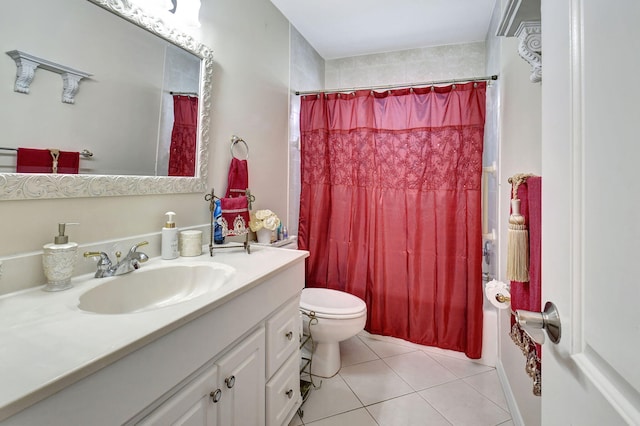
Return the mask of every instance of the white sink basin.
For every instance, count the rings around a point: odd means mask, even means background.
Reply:
[[[152,310],[191,300],[220,288],[231,279],[235,271],[232,267],[218,263],[201,263],[197,264],[165,265],[154,267],[142,268],[133,272],[115,277],[103,278],[104,282],[82,294],[79,299],[79,309],[84,311],[102,314],[123,314],[141,312]]]

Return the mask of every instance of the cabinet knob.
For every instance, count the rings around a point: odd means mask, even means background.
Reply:
[[[225,379],[225,383],[226,385],[229,389],[233,388],[233,387],[235,383],[235,376],[231,376]]]
[[[292,340],[293,336],[293,332],[292,331],[288,331],[290,332],[286,333],[286,335],[285,335],[288,340]]]
[[[210,395],[211,398],[214,403],[217,403],[221,398],[222,393],[220,389],[216,389],[216,390],[211,392]]]
[[[291,389],[290,389],[286,392],[287,397],[288,397],[290,400],[293,396],[294,391]]]

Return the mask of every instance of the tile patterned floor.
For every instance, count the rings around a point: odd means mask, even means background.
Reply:
[[[342,368],[337,375],[329,379],[314,379],[319,388],[312,391],[303,408],[302,418],[296,415],[289,426],[367,426],[371,425],[392,426],[446,425],[461,426],[513,426],[505,398],[495,369],[468,360],[464,355],[438,349],[416,345],[402,340],[373,335],[363,332],[353,338],[341,343]]]

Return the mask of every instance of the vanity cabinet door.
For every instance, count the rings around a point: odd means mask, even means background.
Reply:
[[[214,365],[208,368],[149,415],[138,424],[153,426],[163,425],[200,426],[217,426],[217,416],[221,391],[218,387],[218,367]]]
[[[263,326],[234,347],[216,363],[219,373],[219,386],[222,391],[221,399],[218,409],[218,425],[231,426],[263,426],[265,422],[265,332]]]

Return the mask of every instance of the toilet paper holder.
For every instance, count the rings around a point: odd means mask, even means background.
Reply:
[[[503,295],[502,293],[499,293],[495,295],[495,299],[500,303],[504,303],[512,301],[510,300],[512,299],[508,296]]]

